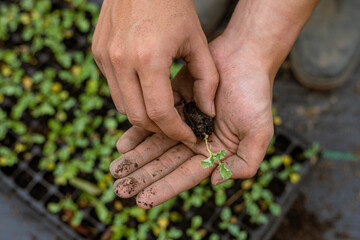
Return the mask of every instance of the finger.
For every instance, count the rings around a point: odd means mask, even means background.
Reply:
[[[197,105],[201,111],[210,116],[213,117],[215,116],[215,106],[214,102],[216,91],[218,87],[219,83],[219,75],[216,67],[212,57],[205,37],[200,40],[191,47],[189,60],[187,61],[188,65],[188,69],[190,73],[194,80],[194,85],[193,89],[194,93],[194,99]]]
[[[112,71],[113,70],[106,70],[105,73],[106,78],[107,76],[107,80],[111,96],[113,100],[115,106],[118,112],[124,115],[127,115],[125,107],[123,103],[123,99],[121,93],[121,92],[116,82],[116,79]],[[109,67],[105,65],[105,69],[109,69]]]
[[[143,93],[147,113],[151,120],[170,138],[180,141],[184,141],[192,143],[195,143],[197,139],[190,128],[181,118],[174,105],[173,93],[169,79],[170,73],[169,68],[161,68],[148,65],[138,72],[141,80],[141,86]]]
[[[133,150],[123,155],[117,159],[113,161],[110,165],[110,171],[112,175],[116,178],[120,178],[124,177],[133,172],[137,169],[143,166],[152,160],[160,156],[169,149],[178,143],[177,141],[168,138],[164,135],[160,134],[154,134],[138,146]]]
[[[129,122],[136,126],[141,127],[153,132],[162,132],[147,116],[142,92],[138,77],[130,62],[127,58],[128,54],[126,49],[121,48],[116,39],[117,37],[115,32],[114,36],[115,40],[110,40],[109,46],[107,47],[108,51],[108,58],[109,64],[106,65],[111,66],[112,72],[116,80],[123,103]]]
[[[103,18],[98,18],[100,19],[96,27],[96,36],[93,43],[92,49],[94,56],[95,61],[101,71],[106,78],[108,83],[109,88],[114,104],[117,110],[122,114],[126,115],[125,107],[124,107],[122,98],[120,90],[116,82],[117,81],[108,55],[107,54],[107,49],[106,49],[109,33],[110,28],[105,25],[110,23],[100,21]],[[107,8],[103,8],[103,11],[101,11],[100,15],[107,14]]]
[[[147,137],[153,132],[151,132],[146,130],[140,127],[134,126],[133,126],[123,134],[119,140],[117,141],[116,145],[118,152],[124,154],[132,150],[138,145]]]
[[[101,10],[99,15],[99,19],[96,25],[92,40],[92,44],[91,48],[96,64],[99,68],[101,72],[105,75],[105,71],[101,63],[100,56],[101,58],[101,53],[105,53],[104,43],[100,41],[103,40],[107,40],[102,37],[102,36],[106,36],[108,31],[106,27],[104,27],[103,16],[107,14],[107,8],[104,8],[104,4]]]
[[[194,155],[194,154],[189,148],[182,144],[175,146],[162,155],[131,174],[125,178],[119,179],[115,182],[114,187],[114,191],[118,196],[123,198],[127,198],[131,197],[135,195],[146,187],[160,179],[170,173],[185,161]]]
[[[191,158],[185,162],[183,164],[168,175],[147,187],[137,195],[136,201],[138,206],[142,208],[147,209],[154,207],[191,188],[198,184],[211,174],[214,168],[210,168],[204,169],[200,164],[201,161],[205,159],[205,157],[201,155],[196,155]]]
[[[272,134],[271,133],[267,134],[265,129],[264,133],[259,134],[254,136],[248,136],[243,139],[240,143],[238,149],[237,154],[229,157],[224,160],[225,165],[232,173],[231,179],[242,179],[254,177],[260,165],[263,160],[266,153],[266,150],[270,142]],[[221,183],[226,181],[226,179],[223,179],[218,168],[213,172],[211,179],[213,185],[217,185]]]

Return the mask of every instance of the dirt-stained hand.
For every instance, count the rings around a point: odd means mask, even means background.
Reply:
[[[219,80],[217,71],[209,50],[206,38],[203,32],[192,0],[184,0],[180,1],[172,0],[105,0],[102,7],[97,25],[94,33],[92,50],[97,64],[102,72],[106,76],[113,100],[119,112],[128,116],[129,121],[133,124],[153,132],[161,132],[172,139],[194,143],[196,139],[190,128],[182,121],[174,106],[173,95],[169,79],[170,73],[170,67],[174,58],[181,57],[187,62],[189,71],[194,79],[193,87],[190,91],[194,94],[194,98],[199,108],[208,115],[215,116],[214,99]]]
[[[240,52],[227,55],[224,49],[226,39],[220,37],[209,45],[220,74],[220,83],[215,100],[217,112],[215,120],[214,132],[209,139],[211,150],[217,152],[224,148],[227,152],[224,161],[226,165],[232,172],[232,179],[249,178],[255,175],[262,161],[269,143],[273,135],[272,106],[272,82],[269,75],[257,61],[248,56],[244,56]],[[111,164],[111,171],[114,177],[119,178],[115,183],[114,188],[118,196],[125,198],[137,195],[137,204],[143,208],[151,208],[196,185],[211,174],[212,184],[221,184],[224,180],[216,167],[205,169],[199,163],[208,156],[204,142],[200,141],[189,147],[168,138],[160,134],[155,134],[143,141],[151,133],[139,128],[132,128],[126,132],[117,144],[119,152],[126,153]],[[176,103],[184,98],[187,102],[193,100],[192,86],[194,82],[185,66],[173,82],[174,93]]]

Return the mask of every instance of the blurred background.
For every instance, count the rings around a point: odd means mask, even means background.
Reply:
[[[196,187],[160,206],[146,211],[137,207],[134,199],[117,199],[112,189],[113,179],[108,170],[110,162],[119,156],[115,147],[116,141],[130,125],[125,116],[118,113],[113,105],[106,82],[94,62],[91,50],[91,39],[98,17],[101,1],[79,0],[0,0],[0,239],[166,239],[300,239],[304,240],[341,239],[360,239],[360,73],[359,64],[354,64],[346,77],[346,83],[340,87],[326,92],[310,90],[297,83],[291,57],[285,60],[276,77],[274,89],[274,121],[276,133],[258,173],[253,179],[230,181],[218,186],[212,186],[207,179]],[[237,1],[217,1],[194,1],[204,29],[210,40],[218,35],[224,28]],[[181,67],[181,61],[174,61],[170,77],[174,77]]]

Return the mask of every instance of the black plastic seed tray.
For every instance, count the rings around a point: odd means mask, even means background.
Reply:
[[[37,164],[40,158],[35,156],[40,149],[35,147],[32,151],[35,157],[29,162],[22,160],[17,164],[11,167],[1,167],[0,176],[3,182],[7,184],[11,189],[17,193],[22,200],[32,208],[38,211],[43,217],[44,222],[51,222],[56,228],[54,235],[60,236],[64,239],[81,239],[81,236],[70,227],[60,220],[59,216],[49,213],[46,206],[50,202],[58,201],[60,199],[65,198],[65,194],[59,189],[62,188],[53,184],[47,180],[48,178],[46,171],[39,171]],[[96,222],[91,218],[87,217],[87,221],[96,224]],[[74,191],[72,195],[76,197],[79,192]]]
[[[66,223],[61,220],[61,214],[56,215],[48,212],[46,205],[50,202],[57,201],[70,194],[73,199],[76,200],[80,192],[70,186],[58,186],[53,183],[53,179],[51,174],[45,171],[39,170],[37,166],[41,156],[41,147],[33,147],[32,151],[33,157],[30,161],[20,160],[19,163],[11,167],[2,167],[0,173],[0,177],[27,203],[44,217],[44,221],[49,221],[56,226],[57,232],[53,234],[60,236],[64,236],[64,239],[86,239]],[[302,179],[295,184],[289,183],[283,183],[282,190],[275,199],[277,203],[282,206],[282,214],[279,218],[271,215],[267,216],[269,220],[268,224],[256,227],[246,225],[240,215],[238,222],[241,228],[248,231],[250,240],[269,240],[275,232],[280,223],[282,218],[294,201],[299,191],[299,187],[310,171],[313,164],[309,159],[301,160],[302,166],[300,174]],[[276,154],[287,154],[291,156],[296,160],[297,156],[310,146],[308,142],[289,131],[283,128],[277,128],[275,131],[276,138],[275,147]],[[197,209],[197,212],[204,213],[209,212],[213,214],[205,217],[204,227],[208,233],[217,233],[221,235],[221,239],[233,239],[228,233],[223,233],[217,230],[216,222],[223,207],[215,207],[213,211],[209,211],[214,202],[210,203]],[[89,227],[94,230],[95,239],[100,238],[101,234],[106,230],[106,226],[103,224],[91,213],[94,209],[88,208],[85,212],[82,224]],[[240,189],[241,181],[237,181],[234,187],[227,190],[230,198]],[[190,212],[183,212],[184,220],[190,223],[194,213]],[[230,207],[235,203],[226,203]],[[181,206],[174,206],[179,208],[181,212]],[[149,240],[155,237],[149,236]],[[186,234],[183,238],[186,239]]]
[[[297,136],[291,131],[284,128],[276,128],[277,141],[275,143],[275,147],[276,151],[279,151],[279,154],[287,154],[291,156],[296,161],[301,163],[302,167],[300,173],[300,180],[295,184],[288,182],[283,186],[283,192],[279,192],[279,196],[276,201],[282,208],[282,212],[281,216],[277,217],[273,215],[269,215],[267,216],[269,220],[268,224],[263,225],[254,231],[250,231],[250,240],[268,240],[272,238],[280,224],[283,218],[292,205],[294,201],[300,192],[301,186],[309,175],[314,167],[321,158],[321,153],[320,153],[312,159],[303,159],[298,156],[311,146],[311,143],[307,140],[301,137]]]
[[[271,184],[273,185],[277,185],[277,191],[272,193],[275,195],[275,202],[281,206],[282,210],[281,215],[277,217],[269,213],[266,215],[268,219],[268,223],[260,226],[256,226],[250,223],[246,218],[245,209],[240,213],[237,222],[242,230],[246,230],[248,233],[248,240],[268,240],[272,238],[284,217],[298,195],[300,190],[300,187],[315,165],[321,157],[321,153],[320,153],[312,159],[304,159],[303,157],[299,157],[307,148],[311,146],[310,142],[298,136],[291,131],[282,127],[277,127],[275,130],[276,141],[275,142],[275,154],[281,155],[284,154],[291,156],[296,162],[301,163],[302,167],[300,173],[300,179],[297,183],[283,182],[275,179]],[[217,208],[214,209],[214,213],[204,224],[204,228],[210,233],[216,233],[221,236],[221,240],[228,240],[235,238],[228,233],[220,231],[217,226],[217,222],[220,218],[220,213],[225,206],[232,207],[236,202],[236,198],[241,198],[241,196],[236,196],[236,193],[241,187],[241,180],[238,180],[230,190],[236,190],[234,194],[228,194],[228,200],[223,207]],[[191,221],[192,215],[188,216],[187,221]],[[205,208],[202,212],[206,212]]]

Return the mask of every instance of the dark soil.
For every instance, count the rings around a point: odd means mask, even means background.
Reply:
[[[188,124],[198,138],[202,140],[206,135],[210,136],[212,134],[214,127],[214,123],[213,119],[209,116],[201,112],[197,107],[195,103],[196,102],[190,102],[185,104],[183,111],[186,123]]]
[[[302,193],[295,201],[293,205],[286,216],[283,220],[275,235],[272,240],[325,240],[322,234],[333,227],[333,223],[329,221],[325,222],[321,222],[318,218],[313,212],[309,212],[305,207],[305,202],[306,198]]]

